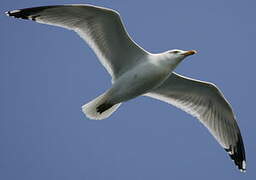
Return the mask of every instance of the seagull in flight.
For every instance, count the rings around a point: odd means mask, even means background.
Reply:
[[[242,137],[231,106],[222,93],[214,84],[189,78],[178,74],[173,71],[186,57],[198,53],[194,50],[185,51],[176,49],[157,54],[149,53],[134,42],[128,34],[117,11],[111,9],[90,5],[74,4],[72,5],[61,5],[36,7],[10,11],[6,12],[7,15],[12,17],[35,21],[39,23],[47,24],[61,27],[75,31],[93,50],[102,64],[107,70],[112,78],[112,87],[104,93],[88,103],[82,106],[82,110],[88,118],[96,120],[101,120],[108,117],[124,102],[140,96],[146,96],[160,100],[177,107],[194,116],[204,125],[223,148],[227,151],[237,167],[243,172],[246,170],[246,160],[244,147]]]

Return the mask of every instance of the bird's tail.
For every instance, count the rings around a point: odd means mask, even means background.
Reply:
[[[106,101],[108,99],[108,95],[107,93],[103,93],[103,94],[99,96],[93,100],[86,104],[82,106],[82,110],[87,117],[93,120],[102,120],[110,116],[113,112],[117,110],[117,109],[121,104],[122,103],[116,104],[111,104]]]

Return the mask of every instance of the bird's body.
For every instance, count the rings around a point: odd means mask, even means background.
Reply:
[[[177,65],[188,56],[197,53],[193,50],[188,51],[178,50],[167,51],[159,54],[153,54],[148,52],[136,44],[129,36],[124,27],[118,12],[110,9],[89,5],[60,5],[58,6],[45,6],[11,11],[7,12],[7,15],[19,18],[32,20],[41,23],[62,27],[73,30],[79,34],[89,45],[94,51],[103,65],[112,77],[112,87],[100,96],[83,106],[82,110],[88,118],[97,120],[107,118],[124,102],[142,95],[154,98],[166,102],[175,106],[198,118],[227,152],[241,171],[245,171],[245,152],[242,137],[233,112],[230,105],[221,92],[214,84],[193,79],[182,76],[174,72]]]
[[[109,91],[111,94],[111,98],[109,101],[115,104],[126,101],[146,93],[152,89],[158,86],[166,80],[172,72],[173,66],[170,62],[170,60],[168,64],[168,57],[163,57],[162,53],[158,55],[146,55],[140,64],[131,69],[127,71],[119,77],[114,82],[112,87]]]

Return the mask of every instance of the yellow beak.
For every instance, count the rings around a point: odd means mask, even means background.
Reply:
[[[195,50],[191,50],[187,51],[181,55],[187,56],[192,55],[197,53],[197,51]]]

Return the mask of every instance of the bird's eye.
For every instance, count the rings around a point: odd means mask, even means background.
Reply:
[[[177,50],[173,51],[171,52],[175,54],[176,54],[180,51],[175,51]]]

